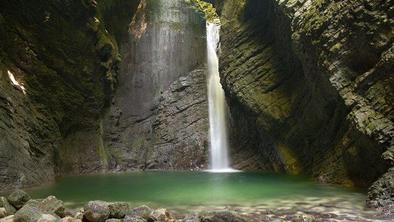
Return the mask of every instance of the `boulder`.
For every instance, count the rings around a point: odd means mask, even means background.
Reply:
[[[90,222],[104,222],[108,219],[109,219],[110,214],[109,203],[102,201],[90,201],[84,209],[84,219],[85,219]]]
[[[292,222],[314,222],[315,220],[314,216],[306,214],[298,214],[297,216],[296,214],[292,220]]]
[[[65,217],[61,219],[63,220],[60,221],[65,222],[82,222],[82,220],[80,219],[78,219],[68,216]]]
[[[201,222],[246,222],[246,220],[237,215],[236,214],[229,211],[223,211],[219,212],[214,212],[207,215],[201,217]]]
[[[130,211],[130,207],[128,203],[122,202],[114,202],[116,203],[111,203],[108,205],[110,212],[110,218],[113,218],[120,219],[124,218],[129,211]]]
[[[39,202],[30,200],[32,201],[27,202],[22,208],[15,213],[14,221],[17,222],[35,222],[39,221],[44,222],[61,221],[59,217],[55,215],[51,215],[45,212],[38,207],[39,203]]]
[[[123,222],[146,222],[148,221],[140,217],[133,217],[125,216],[127,217],[123,219]]]
[[[134,217],[148,219],[153,211],[154,210],[145,205],[142,205],[142,206],[135,208],[131,209],[129,213],[126,215],[130,218]]]
[[[36,221],[39,222],[61,222],[60,218],[52,215],[50,214],[42,214],[40,218]]]
[[[3,218],[7,216],[6,213],[6,209],[1,207],[0,208],[0,218]]]
[[[123,222],[123,220],[121,219],[117,219],[111,218],[113,219],[108,219],[104,222]]]
[[[0,222],[14,222],[14,215],[9,215],[11,216],[8,216],[4,218],[0,219]]]
[[[13,215],[16,211],[16,210],[8,201],[5,197],[0,197],[0,207],[5,208],[6,216],[11,215]]]
[[[18,209],[22,208],[25,203],[31,199],[30,195],[29,195],[25,192],[21,190],[16,190],[10,194],[7,199],[9,203],[17,209]]]
[[[166,219],[166,213],[167,213],[166,209],[162,208],[158,209],[157,209],[152,212],[151,211],[150,217],[148,221],[165,221]]]
[[[39,208],[43,211],[50,214],[55,214],[59,216],[60,217],[65,217],[65,209],[64,205],[62,201],[57,199],[55,196],[50,196],[40,202],[39,204]]]
[[[200,219],[198,215],[196,214],[192,214],[190,215],[186,215],[182,220],[182,222],[200,222]]]

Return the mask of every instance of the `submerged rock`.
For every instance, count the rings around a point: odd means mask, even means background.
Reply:
[[[10,194],[7,199],[9,203],[15,207],[17,209],[23,208],[22,207],[23,205],[31,199],[30,195],[25,192],[21,190],[16,190]]]
[[[201,222],[245,222],[247,221],[234,213],[229,211],[223,211],[219,212],[209,213],[208,215],[202,216],[201,217]]]

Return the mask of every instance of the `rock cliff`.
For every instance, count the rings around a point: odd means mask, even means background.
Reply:
[[[206,56],[205,22],[200,14],[183,0],[168,1],[164,0],[147,0],[141,2],[135,15],[130,25],[129,36],[125,41],[121,50],[123,59],[119,79],[119,86],[113,99],[111,108],[104,122],[105,142],[108,152],[111,170],[152,169],[193,169],[205,166],[207,157],[208,110],[207,105],[204,64]]]
[[[122,1],[108,1],[98,7],[96,1],[1,1],[0,6],[0,89],[0,123],[1,127],[0,134],[0,182],[3,190],[16,185],[27,187],[53,181],[55,174],[63,174],[73,168],[71,160],[81,163],[79,172],[89,172],[101,169],[105,162],[101,155],[102,151],[99,120],[110,103],[117,76],[120,59],[115,38],[108,31],[106,25],[112,25],[111,21],[104,25],[105,12]],[[128,3],[130,18],[139,2]]]
[[[337,183],[348,185],[368,186],[393,166],[393,49],[393,1],[303,1],[260,1],[256,0],[234,1],[215,1],[221,9],[222,27],[222,40],[221,71],[222,83],[228,96],[232,118],[234,164],[241,168],[280,171],[297,174],[305,173],[313,176],[322,182]],[[386,199],[390,199],[390,185],[384,187]]]

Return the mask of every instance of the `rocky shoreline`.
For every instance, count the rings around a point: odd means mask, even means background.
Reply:
[[[285,202],[277,202],[276,204],[268,205],[243,206],[207,207],[196,208],[188,207],[169,210],[162,208],[154,209],[144,205],[137,207],[132,207],[128,202],[109,202],[97,200],[89,202],[82,207],[76,208],[69,208],[63,201],[58,199],[54,196],[49,196],[44,199],[32,199],[29,194],[21,190],[16,190],[6,197],[0,197],[0,222],[113,222],[224,222],[275,221],[303,222],[324,221],[390,221],[393,217],[393,208],[380,209],[380,211],[364,211],[365,209],[361,207],[352,206],[352,204],[338,205],[337,203],[347,202],[341,199],[321,200],[307,200],[297,203],[291,207]]]

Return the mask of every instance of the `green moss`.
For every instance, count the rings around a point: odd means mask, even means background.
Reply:
[[[283,144],[279,144],[278,146],[277,144],[277,149],[283,163],[284,163],[286,171],[291,174],[295,174],[296,175],[301,173],[302,171],[301,165],[300,164],[297,158],[294,153],[290,148]]]
[[[205,19],[209,22],[214,23],[219,23],[220,21],[219,17],[216,11],[216,10],[212,4],[205,2],[201,0],[186,0],[186,2],[191,3],[193,7],[197,10],[201,12],[205,15]]]

